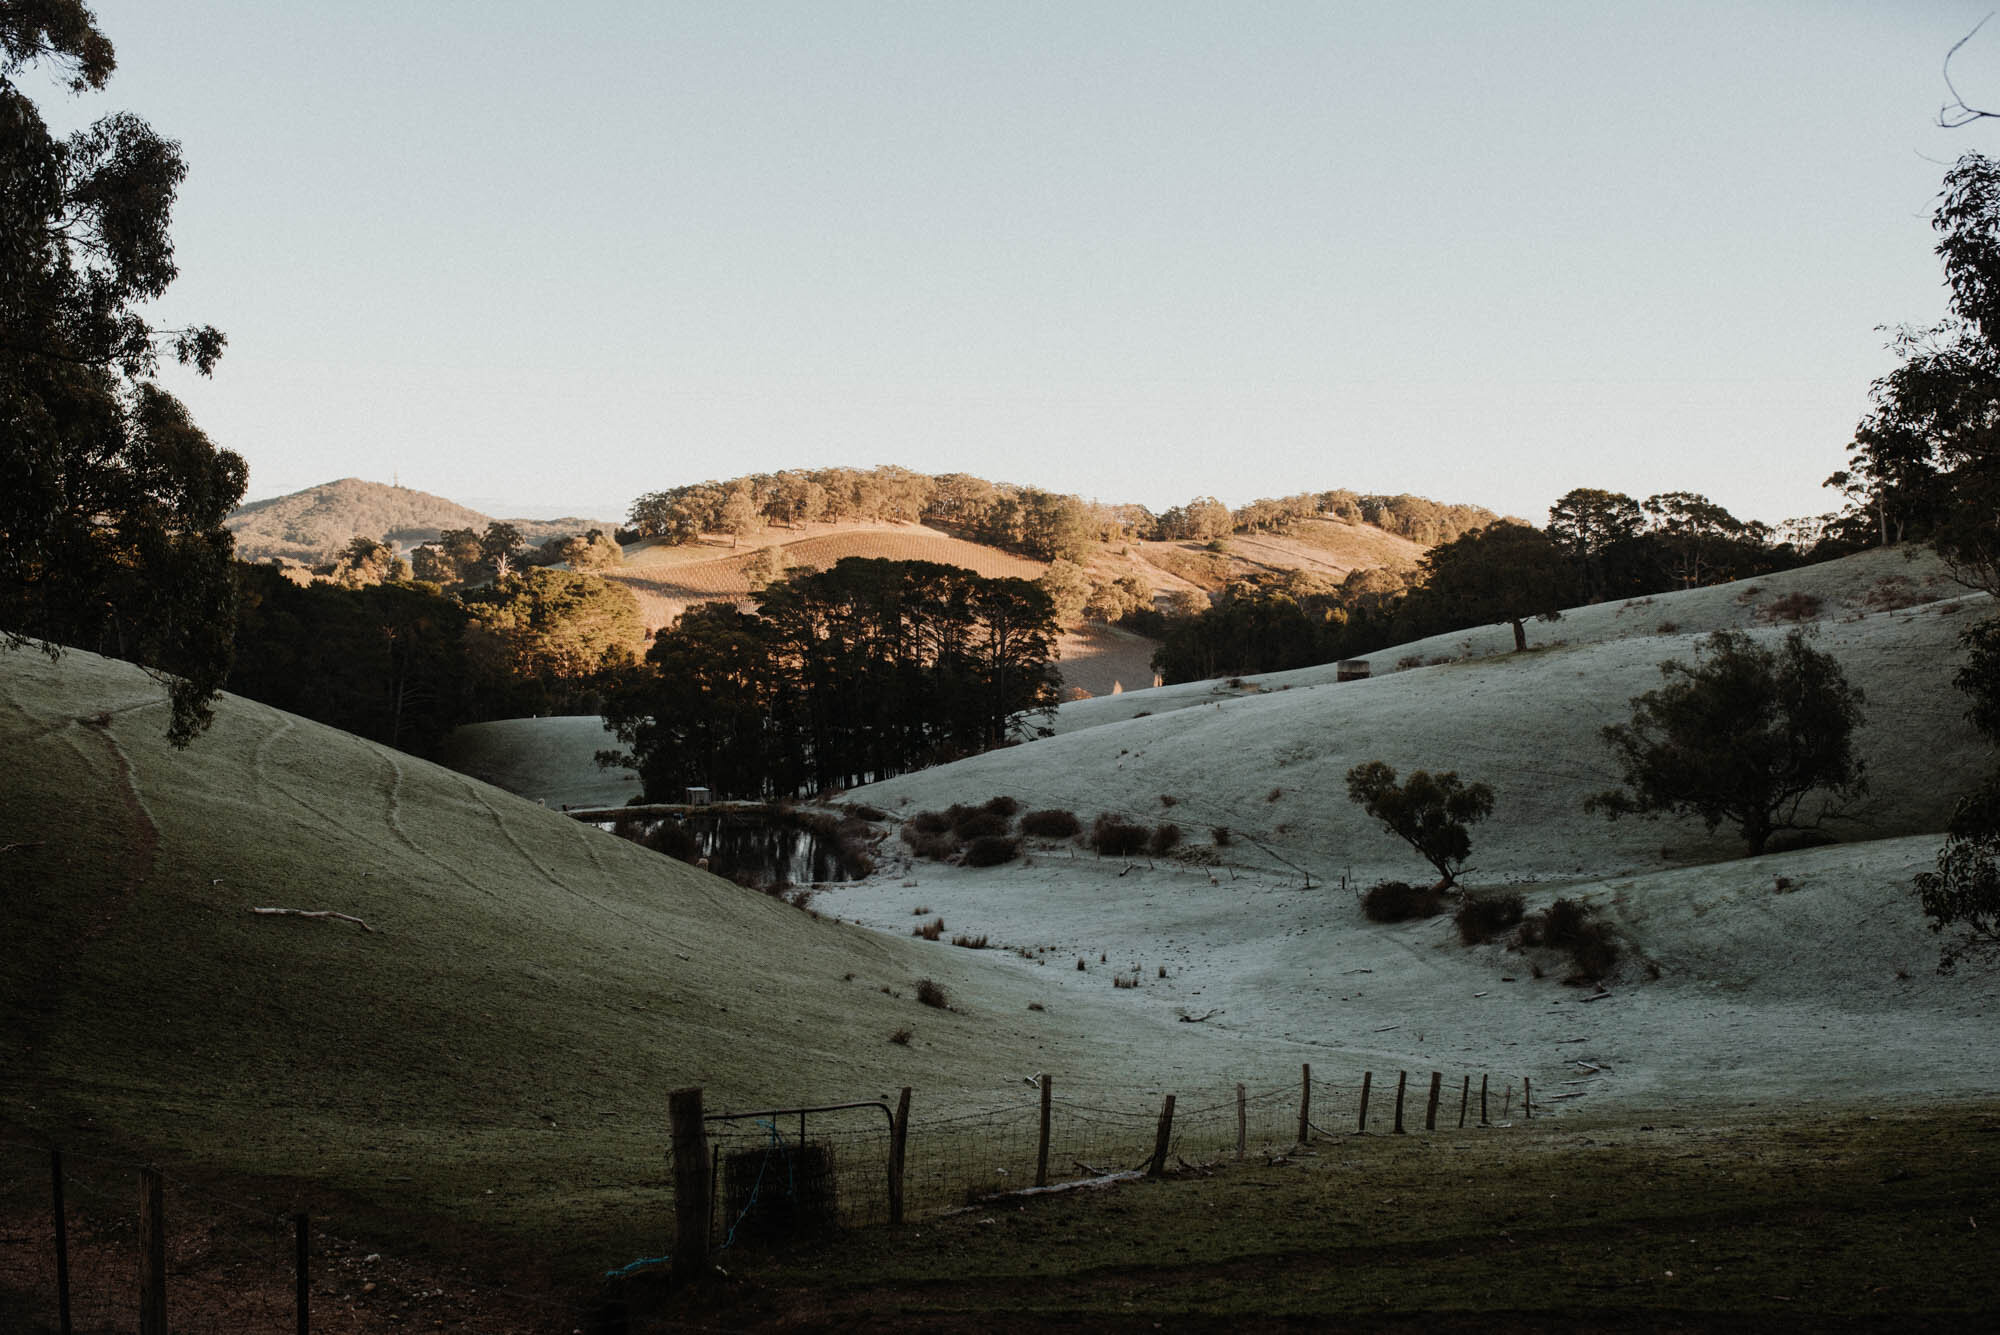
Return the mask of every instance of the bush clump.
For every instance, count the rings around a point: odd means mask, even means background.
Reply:
[[[1021,817],[1020,828],[1024,835],[1045,838],[1071,838],[1081,831],[1080,822],[1072,812],[1056,809],[1042,809],[1028,812]]]
[[[914,822],[906,823],[901,833],[901,838],[915,856],[934,861],[946,861],[958,852],[958,843],[948,829],[941,831],[926,831],[916,828]]]
[[[967,844],[962,861],[965,866],[980,867],[996,866],[1013,860],[1019,856],[1021,847],[1020,839],[1002,835],[983,835],[972,840]]]
[[[1502,892],[1493,894],[1467,895],[1453,916],[1462,943],[1470,945],[1488,942],[1520,923],[1525,915],[1523,898],[1518,892]]]
[[[1561,898],[1554,901],[1539,913],[1526,917],[1521,924],[1518,939],[1523,946],[1542,946],[1567,952],[1576,968],[1572,979],[1596,981],[1608,976],[1616,965],[1620,952],[1611,928],[1596,917],[1594,909],[1583,901]]]
[[[916,983],[916,998],[921,1004],[935,1008],[944,1009],[949,1007],[949,998],[945,988],[940,984],[928,978],[923,978]]]
[[[962,842],[978,838],[1006,834],[1011,824],[1009,817],[982,807],[956,804],[946,812],[952,833]]]
[[[1374,922],[1393,922],[1434,917],[1443,912],[1444,900],[1442,893],[1434,886],[1415,886],[1399,881],[1382,881],[1363,893],[1361,904],[1365,917]]]
[[[905,830],[914,829],[921,833],[935,834],[948,832],[952,827],[952,818],[948,813],[936,811],[919,811],[905,822]]]
[[[1021,804],[1012,796],[1000,795],[992,798],[982,805],[981,810],[1011,820],[1020,810]]]
[[[1163,856],[1178,846],[1182,839],[1182,831],[1180,826],[1170,821],[1159,825],[1153,830],[1148,843],[1149,852],[1157,856]]]
[[[1114,814],[1106,813],[1100,815],[1093,824],[1091,835],[1091,845],[1101,856],[1134,856],[1144,852],[1153,834],[1147,827],[1132,823]]]

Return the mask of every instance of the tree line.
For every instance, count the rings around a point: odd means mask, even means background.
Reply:
[[[1484,624],[1509,624],[1518,650],[1527,647],[1526,622],[1557,617],[1564,607],[1631,598],[1760,575],[1854,550],[1855,540],[1814,521],[1777,530],[1756,521],[1742,521],[1705,496],[1688,492],[1663,493],[1642,499],[1599,489],[1574,489],[1554,503],[1546,530],[1506,519],[1485,524],[1431,548],[1409,570],[1360,569],[1338,583],[1303,572],[1245,577],[1232,583],[1211,606],[1164,617],[1154,626],[1162,640],[1153,664],[1166,682],[1285,670],[1368,655],[1398,644]]]
[[[1104,504],[1028,486],[993,482],[964,473],[929,475],[889,465],[872,469],[832,468],[787,471],[696,483],[648,493],[633,503],[625,536],[680,544],[714,533],[740,541],[766,528],[825,522],[919,522],[1042,560],[1081,560],[1095,543],[1129,541],[1210,541],[1236,533],[1286,533],[1305,520],[1327,518],[1370,524],[1424,545],[1445,541],[1499,517],[1482,507],[1440,503],[1412,495],[1364,495],[1345,490],[1301,493],[1283,498],[1258,500],[1234,510],[1212,497],[1199,497],[1157,515],[1137,504]]]
[[[630,750],[607,758],[636,768],[651,799],[675,797],[687,785],[704,785],[729,798],[780,798],[851,786],[951,760],[1018,739],[1036,712],[1052,709],[1056,696],[1054,608],[1046,594],[1029,580],[983,577],[963,568],[928,562],[846,558],[827,571],[804,571],[766,586],[751,613],[725,602],[699,605],[656,635],[642,665],[626,673],[607,695],[603,714]]]

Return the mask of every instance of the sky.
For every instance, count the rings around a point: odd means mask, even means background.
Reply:
[[[1206,494],[1229,503],[1339,487],[1480,504],[1539,523],[1566,490],[1695,491],[1766,523],[1825,512],[1870,381],[1893,366],[1885,325],[1933,323],[1945,310],[1929,217],[1944,168],[1962,152],[2000,152],[2000,120],[1939,129],[1943,58],[1992,0],[1792,3],[1091,3],[713,2],[95,0],[120,68],[101,95],[24,81],[58,129],[127,108],[182,145],[189,167],[174,226],[181,275],[156,314],[222,328],[230,345],[212,380],[165,374],[212,439],[249,460],[251,500],[350,475],[433,491],[495,514],[620,516],[636,494],[709,478],[839,464],[964,472],[1158,510]],[[1965,45],[1951,71],[1971,102],[2000,106],[2000,21]]]

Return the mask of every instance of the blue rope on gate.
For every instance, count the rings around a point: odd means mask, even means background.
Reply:
[[[724,1241],[717,1250],[722,1251],[732,1246],[739,1226],[755,1206],[774,1150],[783,1146],[783,1136],[774,1122],[756,1118],[757,1125],[764,1127],[770,1133],[764,1158],[743,1209],[731,1225]],[[790,1185],[795,1194],[795,1182]]]
[[[667,1254],[658,1257],[638,1259],[626,1265],[606,1272],[605,1279],[621,1278],[647,1267],[669,1264],[671,1258]]]

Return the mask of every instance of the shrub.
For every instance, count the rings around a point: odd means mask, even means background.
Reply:
[[[1122,974],[1114,975],[1113,981],[1114,987],[1120,989],[1137,988],[1139,984],[1139,979],[1136,972],[1129,976]]]
[[[1012,796],[1000,795],[992,798],[982,805],[982,810],[1010,821],[1020,810],[1021,804]]]
[[[976,808],[954,808],[953,834],[962,841],[1007,835],[1011,823],[1008,817]]]
[[[951,942],[952,946],[973,949],[986,949],[990,938],[985,934],[981,934],[975,937],[967,934],[954,935]]]
[[[1148,844],[1149,851],[1156,856],[1164,855],[1179,845],[1182,839],[1182,830],[1176,823],[1166,822],[1156,827],[1151,834]]]
[[[949,1004],[948,994],[942,985],[927,977],[916,982],[916,998],[922,1004],[930,1007],[942,1009],[948,1008]]]
[[[1785,621],[1797,623],[1817,618],[1823,607],[1823,600],[1819,597],[1803,591],[1795,591],[1776,598],[1759,610],[1758,614],[1761,618],[1771,622]]]
[[[1592,906],[1578,900],[1559,898],[1538,913],[1527,917],[1521,923],[1518,938],[1523,946],[1542,946],[1565,951],[1570,955],[1574,965],[1572,980],[1598,980],[1608,975],[1615,966],[1619,953],[1614,934],[1609,926],[1598,919]]]
[[[1218,847],[1228,847],[1232,841],[1232,832],[1229,826],[1214,826],[1211,831],[1211,842]]]
[[[915,856],[935,861],[949,860],[958,850],[958,842],[948,830],[937,832],[918,831],[906,824],[900,836]]]
[[[1385,881],[1377,884],[1364,893],[1361,903],[1364,914],[1370,921],[1393,922],[1434,917],[1443,911],[1443,894],[1434,886],[1417,887],[1400,881]]]
[[[967,845],[963,859],[964,866],[985,867],[999,865],[1013,860],[1020,855],[1020,839],[1001,835],[984,835],[974,839]]]
[[[1133,824],[1114,814],[1106,813],[1099,816],[1094,823],[1091,832],[1091,845],[1102,856],[1133,856],[1145,851],[1152,833],[1144,826]]]
[[[935,811],[919,811],[905,822],[905,830],[912,828],[920,832],[933,834],[948,832],[952,827],[952,817],[947,813]]]
[[[866,804],[858,804],[847,807],[848,814],[855,819],[866,822],[880,822],[888,819],[888,814],[880,809]]]
[[[888,1040],[893,1044],[908,1046],[913,1036],[913,1031],[907,1027],[902,1027],[892,1032]]]
[[[913,928],[913,936],[932,941],[939,940],[944,929],[944,924],[941,917],[937,917],[928,922],[920,924]]]
[[[1055,809],[1042,809],[1028,812],[1021,817],[1020,828],[1024,835],[1047,838],[1067,838],[1075,836],[1081,829],[1080,822],[1072,812]]]
[[[1161,794],[1159,798],[1160,803],[1165,807],[1170,808],[1178,804],[1179,800],[1177,796],[1170,794]]]
[[[1466,945],[1488,942],[1522,921],[1524,910],[1523,897],[1515,892],[1500,893],[1465,897],[1453,917],[1461,940]]]

